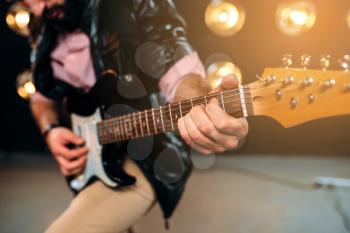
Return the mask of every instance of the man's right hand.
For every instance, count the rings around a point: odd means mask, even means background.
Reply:
[[[84,169],[87,157],[88,149],[84,144],[84,140],[72,132],[70,129],[62,127],[58,127],[51,130],[48,134],[46,138],[46,142],[52,154],[59,164],[60,169],[63,175],[68,176],[80,174]],[[67,146],[71,144],[77,146],[72,149]]]

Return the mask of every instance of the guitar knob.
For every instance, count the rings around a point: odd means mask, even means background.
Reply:
[[[292,55],[290,54],[286,54],[282,56],[282,63],[285,68],[285,69],[289,69],[292,65],[293,64]]]
[[[344,70],[344,71],[348,72],[350,69],[350,55],[345,55],[340,59],[339,58],[338,62],[340,65]]]
[[[331,62],[330,59],[331,61],[331,56],[329,55],[322,55],[320,61],[321,67],[323,71],[326,71],[330,66]]]
[[[301,56],[301,67],[304,69],[306,69],[310,67],[311,61],[311,56],[307,54],[305,54]]]

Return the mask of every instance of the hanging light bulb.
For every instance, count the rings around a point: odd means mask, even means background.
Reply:
[[[27,70],[22,73],[18,75],[16,84],[17,90],[18,95],[24,99],[27,100],[37,91],[33,82],[33,74],[32,70]]]
[[[233,63],[228,61],[218,61],[220,62],[215,62],[208,66],[207,71],[207,78],[211,87],[214,88],[218,87],[221,83],[223,77],[227,76],[232,74],[235,75],[238,80],[240,85],[242,82],[242,75],[241,71],[239,67]]]
[[[244,25],[245,19],[245,12],[243,8],[236,2],[232,0],[212,0],[209,4],[206,9],[205,16],[205,20],[206,24],[211,31],[215,34],[222,36],[231,36],[240,31]]]
[[[280,4],[278,8],[276,13],[276,17],[277,25],[280,31],[287,35],[291,36],[295,36],[301,34],[301,33],[311,29],[314,25],[316,21],[316,8],[314,4],[310,2],[306,1],[298,1],[285,3]]]
[[[9,9],[6,16],[6,22],[10,29],[19,35],[27,37],[30,36],[30,30],[29,26],[31,21],[31,14],[28,8],[21,2],[17,2],[12,5]]]

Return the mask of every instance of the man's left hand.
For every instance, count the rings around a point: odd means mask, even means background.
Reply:
[[[202,106],[196,106],[185,116],[179,119],[178,124],[179,131],[181,136],[185,141],[188,144],[193,148],[203,154],[211,154],[217,152],[221,153],[227,150],[234,150],[238,145],[240,140],[246,136],[248,132],[248,124],[245,118],[236,119],[225,112],[219,104],[219,100],[212,98],[206,107]],[[229,89],[233,89],[238,87],[238,80],[233,76],[228,76],[223,79],[221,85],[217,88],[211,91],[209,94]]]

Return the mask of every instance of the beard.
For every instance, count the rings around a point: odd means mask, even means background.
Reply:
[[[81,16],[82,16],[83,8],[82,0],[65,0],[65,3],[62,5],[57,5],[49,9],[47,7],[44,11],[43,17],[46,23],[51,26],[57,30],[61,32],[69,32],[73,31],[79,27]]]

